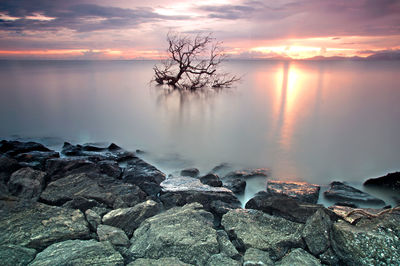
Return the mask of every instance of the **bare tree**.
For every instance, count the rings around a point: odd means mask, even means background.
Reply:
[[[194,38],[187,35],[181,35],[176,33],[172,34],[171,33],[166,36],[169,46],[167,51],[169,56],[168,59],[164,60],[153,68],[155,73],[154,81],[159,84],[166,84],[177,89],[181,89],[196,90],[205,87],[219,88],[230,87],[234,83],[240,79],[228,73],[218,73],[220,64],[227,58],[221,47],[222,42],[217,42],[210,34],[206,35],[196,35]]]

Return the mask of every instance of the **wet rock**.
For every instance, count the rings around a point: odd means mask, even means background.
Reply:
[[[8,181],[12,173],[17,170],[21,168],[21,167],[16,160],[5,156],[0,156],[0,183],[6,184]]]
[[[101,161],[97,163],[97,165],[100,169],[100,172],[114,178],[120,178],[122,174],[122,170],[119,166],[119,165],[116,161],[106,160],[105,161]]]
[[[238,178],[245,179],[258,176],[262,176],[267,177],[268,173],[269,170],[265,168],[258,168],[254,169],[247,169],[235,171],[231,172],[222,178],[225,179]]]
[[[268,181],[267,188],[267,192],[271,194],[286,195],[297,200],[304,202],[312,203],[316,204],[318,200],[319,196],[320,186],[303,182],[294,182],[276,181]]]
[[[97,227],[97,234],[100,241],[108,241],[115,246],[129,246],[130,242],[124,231],[118,228],[112,226],[101,224]]]
[[[67,241],[56,243],[50,246],[38,254],[31,264],[31,266],[72,265],[102,265],[107,266],[124,265],[123,257],[116,251],[114,249],[111,244],[104,242],[98,242],[94,240],[67,240]]]
[[[251,199],[246,203],[246,209],[253,209],[260,210],[268,214],[282,217],[291,221],[302,223],[306,223],[307,219],[314,214],[317,210],[321,209],[325,212],[330,216],[331,220],[337,220],[337,215],[331,211],[325,208],[321,205],[308,203],[300,202],[294,199],[284,195],[272,195],[266,192],[259,192]]]
[[[243,266],[260,266],[264,265],[269,266],[273,266],[274,262],[270,259],[269,254],[268,252],[253,248],[248,248],[250,249],[247,249],[244,255],[243,262]]]
[[[90,227],[92,231],[97,231],[97,227],[101,224],[101,219],[102,219],[100,215],[94,211],[90,209],[89,209],[85,211],[85,215],[86,219],[89,224]]]
[[[92,145],[88,144],[82,145],[73,145],[67,142],[65,142],[63,147],[61,153],[67,156],[84,157],[91,157],[94,161],[107,160],[114,160],[119,162],[131,159],[136,158],[134,153],[126,151],[114,144],[112,144],[108,147],[99,147]]]
[[[364,182],[364,186],[378,186],[385,187],[397,190],[400,190],[400,172],[393,172],[381,177],[368,179],[368,180]]]
[[[51,206],[39,203],[33,203],[28,205],[14,206],[6,211],[1,213],[0,222],[0,244],[12,244],[41,250],[53,243],[70,239],[84,239],[89,238],[89,230],[88,225],[84,217],[83,213],[78,210],[74,210]]]
[[[20,162],[20,164],[26,166],[41,170],[45,170],[45,164],[48,159],[58,158],[60,157],[58,152],[52,151],[30,151],[32,152],[23,153],[16,155],[14,158]]]
[[[385,202],[378,198],[374,197],[367,193],[345,184],[341,182],[336,181],[331,183],[329,189],[326,191],[324,193],[325,198],[336,201],[345,201],[355,203],[379,204],[385,205]]]
[[[232,165],[231,165],[228,163],[221,163],[213,168],[210,172],[211,173],[218,174],[220,176],[224,176],[232,169]]]
[[[37,253],[35,249],[32,249],[14,245],[0,245],[0,253],[1,265],[6,266],[24,266],[26,265],[34,259],[36,254]]]
[[[145,220],[135,232],[131,240],[130,250],[137,258],[147,258],[158,259],[164,257],[175,257],[184,262],[199,265],[203,265],[209,260],[210,256],[219,252],[219,247],[215,229],[213,229],[213,215],[202,209],[201,203],[193,203],[180,207],[176,207]]]
[[[340,206],[355,208],[358,208],[358,205],[355,204],[350,202],[342,201],[341,202],[337,202],[333,205]]]
[[[342,262],[348,265],[396,265],[400,260],[400,215],[394,213],[390,214],[388,213],[372,219],[361,219],[355,226],[343,221],[336,222],[333,226],[331,239],[333,249]]]
[[[180,174],[181,176],[192,177],[197,177],[199,175],[200,171],[196,168],[189,168],[181,170]]]
[[[83,212],[94,207],[106,207],[106,205],[99,202],[93,199],[82,197],[84,196],[78,196],[76,197],[62,205],[65,208],[78,209],[82,211]]]
[[[46,161],[46,171],[49,175],[50,181],[54,181],[67,176],[74,174],[84,173],[89,174],[93,174],[95,175],[100,174],[100,169],[94,163],[90,161],[85,159],[67,158],[56,158],[54,159],[50,159]]]
[[[129,160],[126,168],[123,173],[122,178],[124,181],[138,186],[149,195],[157,195],[161,190],[160,183],[165,180],[165,174],[160,171],[155,167],[142,160],[138,158],[133,159]]]
[[[225,179],[223,182],[223,186],[227,188],[233,192],[234,193],[239,194],[244,193],[246,185],[246,181],[239,178],[232,178],[228,179]]]
[[[31,168],[22,168],[12,174],[8,183],[8,187],[11,194],[18,197],[35,201],[39,198],[41,192],[44,185],[46,173],[41,171],[35,170]]]
[[[11,141],[3,140],[1,141],[0,142],[0,154],[4,154],[11,157],[16,156],[17,154],[30,152],[33,151],[42,151],[47,152],[52,151],[40,143],[33,142],[29,142]]]
[[[317,255],[322,253],[326,251],[329,247],[330,243],[329,241],[330,231],[332,225],[332,221],[331,221],[329,216],[321,209],[315,212],[307,221],[302,234],[304,240],[308,248],[313,255]]]
[[[229,257],[224,254],[215,254],[211,256],[207,262],[207,266],[239,266],[242,264],[237,261]]]
[[[316,266],[321,265],[320,261],[316,258],[302,249],[298,248],[293,250],[274,265],[281,266],[305,266],[303,265]]]
[[[227,234],[224,230],[218,230],[217,233],[217,239],[219,246],[221,254],[222,253],[231,258],[236,259],[234,260],[239,260],[241,257],[239,253],[236,249],[235,247],[229,239],[228,235]]]
[[[304,225],[286,220],[280,217],[271,216],[260,211],[254,210],[250,210],[236,209],[229,212],[222,217],[222,225],[226,231],[234,233],[239,241],[243,243],[246,249],[250,248],[254,248],[270,252],[271,259],[275,260],[279,259],[285,255],[290,248],[304,247],[301,235]]]
[[[220,180],[218,175],[211,173],[199,178],[202,183],[210,186],[217,187],[221,187],[222,185],[222,181]]]
[[[146,194],[135,185],[124,183],[123,182],[104,175],[91,175],[84,173],[79,174],[73,174],[49,183],[46,188],[42,193],[40,198],[42,201],[52,205],[61,205],[68,201],[75,199],[73,198],[83,197],[87,199],[92,199],[98,202],[106,204],[109,208],[117,208],[123,205],[123,207],[128,207],[133,206],[145,200]]]
[[[163,265],[168,266],[189,266],[193,264],[188,264],[183,262],[176,258],[172,257],[164,257],[166,258],[154,259],[148,259],[140,258],[128,264],[127,266],[159,266]]]
[[[113,210],[108,213],[104,215],[102,220],[104,224],[113,226],[122,229],[129,237],[133,235],[134,230],[138,228],[141,223],[148,218],[160,213],[162,208],[161,204],[151,200],[147,200],[147,201],[136,205],[130,208],[125,208]]]

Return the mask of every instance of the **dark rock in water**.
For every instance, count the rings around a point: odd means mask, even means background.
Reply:
[[[138,204],[133,207],[129,208],[124,208],[113,210],[108,213],[104,216],[102,220],[104,224],[113,226],[122,229],[130,238],[136,228],[137,229],[142,222],[148,218],[153,216],[161,212],[161,208],[162,208],[161,204],[151,200]]]
[[[354,208],[358,208],[358,205],[355,204],[350,202],[342,201],[341,202],[337,202],[333,205],[340,206],[342,206]]]
[[[293,250],[274,265],[281,266],[294,266],[296,265],[301,266],[305,265],[310,266],[317,266],[322,265],[319,260],[308,253],[304,250],[300,248],[298,248]]]
[[[46,165],[46,171],[49,175],[50,181],[54,181],[61,178],[74,174],[84,173],[99,174],[100,170],[95,163],[89,161],[84,159],[68,158],[57,158],[55,159],[51,159],[47,160]]]
[[[39,197],[41,192],[44,185],[46,173],[41,171],[30,169],[32,168],[22,168],[12,174],[8,183],[8,187],[11,194],[18,197],[22,198],[36,201]]]
[[[267,188],[267,192],[271,194],[286,195],[297,200],[304,202],[313,203],[317,203],[319,196],[320,186],[303,182],[294,182],[276,181],[268,181]]]
[[[256,210],[235,209],[230,211],[222,217],[222,225],[226,231],[234,233],[237,237],[244,245],[246,249],[253,248],[268,251],[272,259],[277,260],[284,256],[291,248],[304,247],[301,235],[304,225],[286,220],[280,217],[272,216]]]
[[[330,244],[329,240],[332,223],[331,218],[321,209],[315,212],[307,221],[302,234],[304,240],[308,248],[313,255],[318,255],[324,252],[328,249]]]
[[[224,254],[215,254],[211,256],[207,262],[206,266],[212,266],[216,265],[223,266],[238,266],[242,265],[242,264],[235,260],[229,257]]]
[[[35,249],[32,249],[24,247],[13,245],[1,245],[0,248],[0,253],[1,265],[6,266],[24,266],[26,265],[34,259],[36,254],[37,253]]]
[[[350,186],[338,181],[333,181],[330,185],[329,189],[324,192],[324,196],[328,199],[338,201],[343,201],[359,203],[378,204],[385,204],[385,202],[378,198],[374,197],[367,193]]]
[[[240,202],[230,190],[222,187],[212,187],[201,183],[198,179],[187,177],[178,177],[172,178],[166,180],[161,183],[162,190],[160,198],[166,208],[170,208],[176,206],[182,206],[188,203],[198,202],[202,204],[207,211],[216,211],[220,209],[219,207],[224,207],[221,209],[222,213],[214,213],[218,216],[222,216],[226,211],[224,209],[228,208],[233,209],[242,207],[241,206]],[[223,202],[224,204],[219,203],[215,201]]]
[[[66,208],[77,209],[81,210],[83,212],[94,207],[107,207],[107,206],[95,200],[90,198],[86,198],[82,196],[78,196],[76,197],[62,205],[62,207]]]
[[[267,177],[268,172],[269,170],[265,168],[258,168],[254,169],[247,169],[235,171],[231,172],[222,178],[225,179],[238,178],[245,179],[258,176],[262,176]]]
[[[3,210],[0,214],[0,245],[5,245],[12,244],[40,250],[45,248],[53,243],[70,239],[85,239],[89,238],[89,227],[82,212],[78,210],[74,210],[51,206],[39,203],[34,203],[27,205],[15,203],[15,206],[11,207],[7,210]]]
[[[128,164],[122,175],[122,179],[126,182],[137,185],[138,186],[149,195],[154,195],[158,194],[161,190],[160,183],[165,180],[165,174],[160,171],[155,167],[142,160],[139,158],[135,158],[128,161]]]
[[[220,248],[220,252],[233,259],[238,260],[242,257],[240,255],[239,253],[235,247],[229,239],[228,235],[227,234],[224,230],[218,230],[217,233],[217,240]]]
[[[243,265],[250,266],[261,266],[259,265],[273,266],[274,262],[270,259],[269,254],[268,252],[253,248],[250,248],[246,250],[246,251],[243,258]]]
[[[225,179],[223,182],[223,186],[227,188],[233,192],[239,194],[244,192],[245,190],[246,185],[246,181],[239,178],[228,178],[230,179]]]
[[[185,263],[174,257],[164,257],[166,258],[154,259],[148,259],[140,258],[128,264],[127,266],[159,266],[163,265],[168,266],[189,266],[193,264],[189,264]]]
[[[0,154],[4,154],[12,157],[17,155],[17,154],[30,152],[33,151],[42,151],[47,152],[52,151],[40,143],[33,142],[29,142],[11,141],[3,140],[1,141],[0,142]]]
[[[145,200],[146,194],[135,185],[124,183],[122,181],[103,175],[91,175],[82,173],[80,174],[73,174],[49,183],[46,188],[42,193],[40,198],[42,201],[52,205],[61,205],[68,201],[75,199],[73,198],[83,197],[87,199],[92,199],[98,202],[106,204],[110,208],[128,207],[133,206]]]
[[[58,158],[60,157],[58,152],[52,151],[30,151],[32,152],[23,153],[16,155],[14,158],[19,161],[21,165],[28,166],[36,169],[43,170],[45,169],[45,164],[48,159]]]
[[[12,173],[17,170],[21,168],[21,167],[18,162],[14,159],[4,156],[0,156],[0,183],[6,184],[8,181]]]
[[[364,186],[380,186],[389,188],[397,190],[400,190],[400,172],[394,172],[381,177],[368,179],[368,180],[364,182]]]
[[[112,245],[117,246],[129,246],[130,242],[124,231],[119,228],[107,225],[101,224],[97,227],[97,234],[100,242],[101,241],[109,241]]]
[[[260,210],[266,213],[273,215],[282,217],[291,221],[302,223],[306,223],[307,219],[314,214],[317,210],[321,209],[328,214],[331,218],[331,220],[335,220],[338,218],[337,215],[325,208],[321,205],[302,202],[297,201],[294,199],[284,195],[272,195],[267,192],[261,191],[263,192],[258,192],[255,196],[246,203],[246,209],[253,209]]]
[[[62,242],[53,244],[38,254],[30,265],[35,266],[69,265],[95,265],[114,266],[118,265],[121,266],[125,264],[123,258],[112,246],[112,245],[106,242],[98,242],[94,240],[69,240]]]
[[[347,265],[398,265],[400,258],[400,214],[394,212],[380,215],[376,218],[363,219],[358,222],[355,226],[343,221],[335,222],[332,228],[331,240],[333,249],[342,262]]]
[[[232,167],[230,164],[226,163],[221,163],[213,168],[210,172],[211,173],[218,174],[220,176],[224,176],[231,171]]]
[[[210,186],[217,187],[222,187],[222,182],[219,177],[218,175],[214,174],[208,174],[204,176],[199,178],[202,183]]]
[[[186,168],[188,169],[181,170],[180,174],[181,176],[192,177],[197,177],[199,175],[200,171],[196,168]]]
[[[111,177],[118,178],[120,178],[122,174],[122,170],[119,166],[119,165],[116,161],[106,160],[105,161],[101,161],[97,163],[97,164],[100,169],[101,173],[105,174]]]
[[[219,247],[215,229],[213,229],[213,215],[202,209],[201,203],[193,203],[180,207],[175,207],[145,220],[135,232],[131,240],[131,244],[130,251],[138,258],[145,258],[158,259],[164,257],[175,257],[183,262],[198,265],[204,265],[213,254],[219,253]]]

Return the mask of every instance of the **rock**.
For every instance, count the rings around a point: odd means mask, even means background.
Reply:
[[[340,262],[338,258],[331,248],[328,249],[328,250],[321,254],[320,254],[319,258],[321,262],[322,263],[328,265],[340,265]]]
[[[227,188],[233,192],[239,194],[244,193],[246,185],[246,181],[239,178],[231,178],[229,179],[225,179],[223,182],[223,186]]]
[[[31,266],[74,265],[102,265],[107,266],[124,265],[124,261],[122,256],[118,252],[113,249],[112,245],[102,242],[98,242],[94,240],[67,240],[67,241],[56,243],[50,246],[38,254],[30,265]]]
[[[176,257],[183,262],[198,265],[204,265],[208,260],[210,256],[219,252],[219,247],[215,229],[213,229],[213,215],[202,209],[201,203],[193,203],[181,207],[177,207],[170,209],[165,212],[152,217],[145,220],[135,232],[131,240],[130,250],[137,258],[147,258],[158,259],[164,257]]]
[[[306,265],[311,266],[316,266],[321,265],[320,261],[302,249],[298,248],[293,250],[274,265],[281,266],[302,266]]]
[[[40,250],[48,246],[53,243],[70,239],[85,239],[89,238],[89,228],[83,214],[78,210],[65,209],[58,207],[54,207],[39,203],[33,203],[29,205],[14,206],[4,212],[4,207],[0,219],[0,244],[12,244]]]
[[[368,179],[368,180],[364,182],[364,186],[378,186],[385,187],[397,190],[400,190],[400,172],[393,172],[381,177]]]
[[[210,172],[211,173],[218,174],[220,176],[224,176],[232,169],[232,165],[231,165],[228,163],[221,163],[213,168]]]
[[[384,210],[384,209],[363,208],[355,208],[343,206],[338,206],[334,205],[329,207],[328,208],[341,218],[346,221],[352,224],[355,224],[362,218],[366,216],[361,212],[367,212],[375,215]]]
[[[30,151],[32,152],[23,153],[19,154],[14,157],[16,159],[20,162],[20,164],[25,166],[30,167],[41,170],[45,170],[45,164],[48,159],[58,158],[60,157],[58,152],[52,151]]]
[[[93,199],[89,199],[82,196],[77,196],[79,197],[76,197],[62,205],[65,208],[78,209],[82,211],[83,212],[94,207],[105,207],[107,206]]]
[[[400,260],[400,214],[388,213],[372,219],[361,219],[355,226],[343,221],[333,223],[331,239],[333,249],[341,261],[347,265],[396,265]]]
[[[201,177],[200,176],[200,181],[204,184],[215,187],[220,187],[222,186],[222,182],[216,174],[211,174],[211,173]]]
[[[180,174],[181,176],[192,177],[197,177],[199,175],[200,171],[196,168],[186,168],[188,169],[181,170]]]
[[[284,256],[289,249],[299,247],[304,247],[301,235],[304,226],[301,224],[289,221],[279,217],[271,216],[260,211],[254,210],[235,209],[230,211],[222,217],[222,224],[225,230],[232,234],[234,234],[237,238],[243,244],[246,249],[251,248],[255,248],[269,252],[272,259],[277,260]]]
[[[316,256],[326,251],[330,244],[329,240],[331,225],[332,227],[332,222],[327,214],[321,209],[315,212],[307,221],[303,231],[302,236],[308,248],[312,254]]]
[[[274,181],[270,180],[272,181],[268,181],[267,188],[267,192],[271,194],[276,194],[280,195],[283,194],[300,201],[305,202],[316,204],[318,200],[319,196],[320,186],[303,182],[294,182]]]
[[[101,173],[105,174],[108,176],[116,178],[120,178],[122,174],[122,170],[119,166],[119,165],[116,161],[106,160],[105,161],[101,161],[97,163],[97,165],[100,169]]]
[[[124,183],[123,182],[104,175],[91,175],[84,173],[79,174],[73,174],[59,179],[48,184],[46,188],[42,193],[40,199],[44,202],[53,205],[61,205],[68,201],[72,200],[79,197],[83,197],[87,199],[92,199],[98,202],[105,204],[111,208],[128,207],[133,206],[145,200],[146,194],[135,185]]]
[[[1,265],[6,266],[24,266],[26,265],[34,259],[36,254],[37,253],[35,249],[32,249],[24,247],[13,245],[1,245],[0,248],[0,253]]]
[[[4,154],[12,157],[17,155],[17,154],[30,152],[33,151],[42,151],[46,152],[51,151],[51,150],[39,143],[33,142],[29,142],[11,141],[3,140],[1,141],[0,142],[0,154]]]
[[[210,204],[210,212],[217,215],[221,217],[229,211],[233,209],[239,208],[239,206],[235,204],[230,203],[221,201],[222,200],[213,200]]]
[[[45,182],[46,173],[41,171],[35,170],[31,168],[22,168],[12,174],[8,183],[8,187],[11,194],[18,197],[22,198],[36,201],[39,197]]]
[[[269,254],[268,252],[253,248],[248,248],[250,249],[247,249],[244,255],[243,262],[243,266],[260,266],[264,265],[269,266],[273,266],[274,262],[270,259]]]
[[[240,255],[239,253],[229,239],[228,235],[227,234],[224,230],[218,230],[217,233],[217,240],[219,245],[220,251],[220,252],[233,259],[238,260],[242,257]]]
[[[8,181],[12,173],[20,168],[22,168],[21,167],[16,160],[5,156],[0,156],[0,183],[6,184]]]
[[[46,161],[46,171],[50,177],[50,181],[54,181],[67,176],[74,174],[84,173],[88,174],[92,174],[96,175],[100,173],[100,169],[94,163],[90,161],[85,159],[67,158],[56,158],[54,159],[50,159]]]
[[[287,196],[283,195],[272,195],[263,191],[258,193],[246,203],[246,209],[253,209],[260,210],[268,214],[282,217],[291,221],[302,223],[306,223],[307,219],[315,213],[319,208],[325,211],[331,218],[331,220],[337,220],[337,215],[331,211],[327,209],[325,209],[322,205],[306,203],[297,201]]]
[[[148,259],[140,258],[128,264],[127,266],[162,266],[160,265],[167,266],[189,266],[193,264],[188,264],[183,262],[176,258],[172,257],[164,257],[166,258],[154,259]]]
[[[224,254],[215,254],[211,256],[207,262],[207,266],[239,266],[242,264],[237,261],[229,257]]]
[[[350,202],[343,201],[341,202],[337,202],[333,205],[338,206],[342,206],[354,208],[358,208],[358,205],[355,204]]]
[[[222,178],[225,179],[238,178],[245,179],[258,176],[262,176],[267,177],[268,173],[269,170],[265,168],[258,168],[254,169],[247,169],[236,171],[231,172]]]
[[[329,189],[326,191],[324,193],[325,198],[332,200],[339,201],[345,201],[353,203],[379,204],[385,205],[385,202],[378,198],[374,197],[367,193],[345,184],[341,182],[336,181],[331,183]]]
[[[100,241],[108,241],[115,246],[129,246],[130,242],[124,231],[118,228],[112,226],[101,224],[97,227],[97,234],[98,236]]]
[[[113,226],[122,229],[129,237],[133,235],[134,230],[138,228],[142,222],[148,218],[153,216],[161,212],[161,208],[162,208],[161,204],[156,202],[152,200],[147,200],[147,201],[136,205],[130,208],[125,208],[113,210],[108,213],[104,216],[102,220],[104,224]]]
[[[165,180],[165,174],[160,171],[155,167],[136,157],[128,161],[128,164],[122,175],[122,179],[126,182],[137,185],[138,186],[149,195],[157,195],[161,190],[160,183]]]
[[[98,214],[94,211],[90,209],[89,209],[85,211],[85,213],[86,219],[89,224],[92,231],[97,231],[97,227],[101,224],[101,219],[102,219],[99,214]]]

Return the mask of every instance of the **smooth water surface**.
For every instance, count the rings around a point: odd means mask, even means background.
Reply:
[[[65,139],[76,143],[93,142],[114,142],[128,149],[140,149],[146,151],[145,157],[167,173],[191,166],[197,167],[204,173],[220,163],[227,162],[236,167],[265,167],[271,170],[271,178],[285,180],[302,180],[319,184],[326,184],[333,180],[343,180],[355,184],[361,184],[366,178],[378,176],[400,169],[400,62],[381,61],[367,62],[347,61],[325,62],[235,61],[227,62],[226,70],[244,77],[237,87],[219,92],[183,93],[158,88],[149,83],[152,78],[153,61],[0,61],[0,137],[7,138],[17,135],[24,137],[48,137]]]

